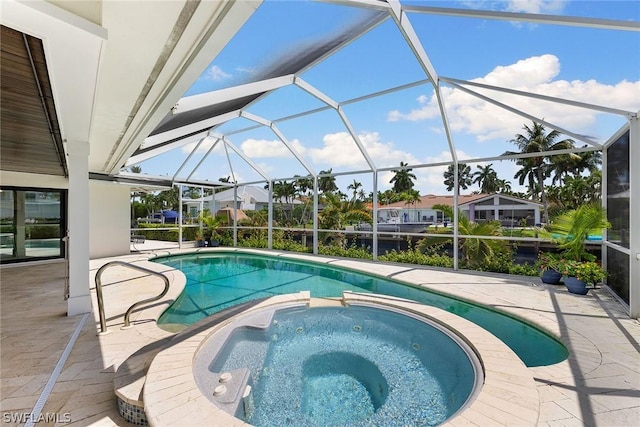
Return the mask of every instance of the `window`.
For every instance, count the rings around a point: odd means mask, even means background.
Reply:
[[[65,257],[65,251],[63,240],[66,228],[66,190],[12,188],[8,187],[0,187],[0,261],[3,263]]]

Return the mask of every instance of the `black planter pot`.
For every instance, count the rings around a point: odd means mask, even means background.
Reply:
[[[574,277],[568,277],[564,279],[564,283],[570,293],[581,295],[585,295],[589,292],[585,282]]]
[[[559,284],[562,277],[562,274],[552,269],[548,269],[544,271],[543,271],[541,275],[541,279],[543,283],[556,285]]]

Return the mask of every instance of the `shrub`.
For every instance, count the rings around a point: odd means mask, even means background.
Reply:
[[[348,247],[344,247],[336,245],[328,245],[324,246],[320,246],[318,249],[318,253],[322,255],[331,256],[336,256],[349,258],[368,259],[373,259],[373,257],[369,250],[365,248],[358,247],[354,245]]]
[[[530,276],[538,276],[539,274],[538,268],[534,265],[526,264],[514,264],[512,263],[509,268],[509,274],[515,275]]]
[[[445,255],[441,255],[433,253],[431,254],[425,254],[418,250],[401,251],[399,252],[394,250],[378,257],[378,259],[382,261],[417,264],[438,267],[453,268],[453,258]]]

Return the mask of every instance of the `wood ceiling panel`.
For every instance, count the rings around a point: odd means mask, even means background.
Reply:
[[[67,172],[61,136],[51,89],[44,51],[41,40],[29,36],[25,36],[20,32],[2,25],[0,42],[1,46],[0,69],[0,151],[1,157],[0,168],[4,170],[66,176]]]

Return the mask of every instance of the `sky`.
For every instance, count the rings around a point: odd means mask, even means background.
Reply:
[[[640,111],[640,32],[516,22],[414,13],[407,15],[431,64],[439,77],[454,78],[634,112]],[[347,129],[352,128],[377,169],[397,167],[402,161],[414,166],[452,161],[439,104],[431,83],[427,82],[399,91],[342,105],[347,123],[332,109],[290,120],[279,119],[326,105],[295,85],[281,88],[248,107],[247,111],[273,122],[315,173],[330,169],[334,172],[365,171],[370,167]],[[266,0],[187,92],[185,97],[222,89],[258,79],[265,67],[294,60],[364,17],[371,12],[358,8],[312,1]],[[303,80],[339,104],[373,93],[424,80],[427,76],[392,19],[387,19],[339,51],[299,75]],[[513,189],[520,189],[513,177],[518,169],[514,161],[474,161],[517,149],[510,141],[532,120],[496,106],[443,82],[441,95],[457,158],[471,163],[472,169],[491,163],[501,179],[511,180]],[[627,122],[624,116],[471,87],[475,91],[597,143],[603,143]],[[462,8],[534,13],[640,22],[640,1],[564,1],[526,0],[522,1],[401,2],[407,5]],[[241,117],[217,128],[269,178],[278,180],[308,173],[271,130]],[[227,150],[232,170],[222,143],[217,145],[192,174],[192,179],[213,181],[229,175],[240,183],[261,180],[261,175],[231,150]],[[172,176],[197,144],[190,143],[142,163],[143,173]],[[443,175],[447,165],[412,168],[420,194],[446,194]],[[371,172],[337,177],[341,191],[356,179],[368,193],[373,188]],[[205,140],[178,176],[184,178],[191,173],[211,146],[212,140]],[[378,190],[391,188],[392,171],[379,172]],[[462,193],[478,189],[475,185]]]

